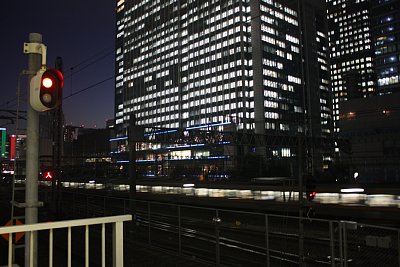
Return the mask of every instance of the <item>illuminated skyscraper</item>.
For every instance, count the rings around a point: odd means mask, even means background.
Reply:
[[[340,120],[339,109],[341,101],[400,92],[400,0],[326,0],[328,7],[328,28],[330,48],[332,89],[333,93],[333,107],[334,131],[339,135],[340,129],[336,123]],[[342,119],[346,119],[350,114],[341,114]]]
[[[375,54],[375,60],[377,80],[377,91],[378,95],[390,93],[400,92],[400,10],[400,0],[375,0],[372,9],[372,17]]]
[[[370,1],[364,0],[327,0],[328,10],[328,30],[330,43],[331,57],[331,70],[332,90],[334,95],[333,104],[334,128],[335,132],[340,131],[336,124],[339,119],[339,103],[348,99],[355,98],[360,98],[374,95],[376,90],[376,82],[374,60],[373,40],[371,28],[371,18]]]
[[[222,131],[225,123],[232,123],[237,131],[274,136],[293,136],[330,137],[331,120],[326,23],[324,12],[315,12],[316,8],[312,3],[321,1],[302,1],[264,0],[221,0],[199,1],[194,0],[144,1],[121,1],[117,5],[116,99],[115,112],[115,123],[117,135],[113,140],[121,143],[115,148],[116,153],[124,151],[127,131],[131,114],[135,115],[137,125],[141,125],[183,129],[211,125]],[[257,149],[264,156],[289,158],[296,154],[292,147],[281,147]],[[309,17],[300,20],[299,13]],[[306,35],[301,36],[302,29],[308,31]],[[310,16],[306,10],[314,10]]]

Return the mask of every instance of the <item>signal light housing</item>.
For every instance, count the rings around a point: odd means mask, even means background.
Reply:
[[[62,98],[62,90],[64,82],[64,78],[62,74],[59,70],[55,69],[49,69],[45,70],[41,69],[37,73],[31,80],[30,87],[30,103],[32,108],[37,111],[42,112],[50,110],[55,108],[61,104]]]
[[[312,175],[309,174],[304,177],[304,178],[306,185],[306,199],[309,201],[313,201],[316,195],[317,195],[316,184],[316,183]]]
[[[306,197],[308,201],[312,201],[315,197],[317,193],[316,191],[310,191],[306,192]]]

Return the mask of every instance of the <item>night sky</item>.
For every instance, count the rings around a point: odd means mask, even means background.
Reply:
[[[0,46],[2,55],[0,61],[2,65],[0,75],[1,86],[0,109],[16,109],[16,89],[18,76],[22,69],[27,68],[28,56],[22,53],[23,43],[28,41],[30,31],[43,34],[43,42],[47,47],[47,67],[53,67],[57,56],[62,56],[64,63],[64,74],[65,78],[64,97],[68,97],[63,103],[66,124],[81,125],[88,127],[105,127],[105,120],[113,118],[114,100],[114,79],[110,77],[114,76],[115,20],[115,0],[59,0],[11,1],[7,0],[0,3],[0,21],[1,37]],[[21,81],[21,109],[26,111],[27,78],[23,77]],[[69,96],[108,78],[108,81],[73,96]],[[4,125],[6,121],[1,120],[0,125]],[[71,75],[71,67],[75,73]]]

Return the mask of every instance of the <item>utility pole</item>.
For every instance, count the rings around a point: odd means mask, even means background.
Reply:
[[[304,161],[303,157],[304,153],[303,141],[303,137],[300,133],[298,136],[298,154],[297,158],[298,162],[298,188],[299,196],[298,194],[299,214],[299,265],[300,267],[305,266],[304,263],[304,234],[303,213],[304,206],[303,191],[303,161]]]
[[[39,113],[33,109],[28,100],[27,108],[27,140],[26,163],[26,182],[25,205],[25,224],[33,224],[38,222],[38,208],[39,204],[38,199],[38,185],[39,163]],[[44,47],[42,44],[42,35],[37,33],[29,33],[29,43],[25,43],[24,53],[28,54],[28,72],[36,73],[45,62],[42,62],[42,55],[38,53],[39,47]],[[27,235],[25,239],[25,267],[37,267],[37,232],[33,232],[32,235]],[[35,74],[30,74],[28,77],[28,87],[32,78]],[[28,88],[28,99],[30,98],[30,88]],[[32,266],[30,263],[32,257]],[[34,244],[31,247],[30,244]]]
[[[131,113],[130,117],[128,133],[129,160],[129,168],[130,190],[130,211],[132,215],[133,220],[131,223],[132,227],[131,228],[131,233],[134,234],[136,233],[136,215],[135,217],[136,209],[136,180],[137,176],[136,171],[136,143],[138,139],[137,137],[138,135],[137,131],[135,115]]]
[[[60,219],[61,211],[60,212],[61,204],[60,206],[61,198],[61,166],[62,144],[63,144],[62,139],[62,129],[63,125],[62,114],[62,100],[59,106],[54,109],[53,116],[53,120],[54,124],[53,129],[53,164],[54,172],[55,176],[52,181],[52,199],[54,206],[56,217],[58,219]],[[55,68],[62,72],[63,66],[63,62],[61,57],[56,57]]]
[[[137,232],[136,225],[136,186],[137,180],[136,182],[137,177],[136,160],[136,142],[138,141],[137,136],[137,131],[135,115],[131,113],[130,118],[128,132],[128,138],[129,160],[129,179],[130,185],[129,200],[129,204],[130,212],[132,216],[132,221],[130,222],[129,237],[133,242],[136,237]],[[130,256],[130,260],[131,264],[134,264],[132,256]]]

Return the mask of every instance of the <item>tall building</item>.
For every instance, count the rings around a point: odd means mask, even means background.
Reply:
[[[399,12],[400,6],[400,0],[326,0],[328,5],[329,36],[331,53],[331,67],[332,87],[334,94],[334,108],[335,132],[340,131],[336,124],[339,119],[339,102],[349,99],[360,98],[397,92],[399,91],[400,77],[400,16]]]
[[[317,6],[311,3],[323,1],[243,0],[219,0],[205,1],[185,0],[157,1],[117,1],[116,77],[115,124],[116,137],[112,138],[114,154],[126,152],[127,131],[131,117],[135,116],[137,125],[158,127],[170,129],[195,129],[210,128],[222,131],[231,123],[235,131],[276,137],[285,136],[330,137],[330,119],[331,119],[326,25],[324,17]],[[293,147],[283,144],[278,147],[264,147],[247,148],[266,158],[290,158],[298,153]],[[322,152],[319,152],[319,164],[315,168],[322,169]],[[184,158],[192,159],[189,151]],[[313,10],[311,17],[306,10]],[[308,34],[300,36],[305,29]],[[304,14],[304,19],[299,18],[299,14]]]
[[[328,29],[331,57],[331,76],[333,96],[334,131],[339,133],[339,128],[337,125],[339,118],[339,103],[346,100],[354,98],[361,98],[374,95],[376,90],[376,82],[374,60],[374,49],[371,25],[371,5],[370,1],[364,0],[326,0],[327,4]]]
[[[310,140],[322,138],[328,140],[332,140],[333,132],[332,105],[332,96],[330,76],[330,65],[328,31],[328,25],[326,17],[326,11],[327,7],[325,1],[303,0],[299,1],[299,10],[301,10],[301,18],[303,50],[302,55],[304,64],[303,68],[304,84],[304,105],[306,108],[305,116],[306,128],[306,135]],[[326,147],[322,147],[320,143],[315,141],[307,143],[307,148],[310,160],[308,164],[312,164],[318,170],[321,166],[325,169],[328,168],[328,163],[332,162],[330,146]]]
[[[372,8],[373,39],[375,50],[375,60],[377,80],[377,91],[378,95],[390,93],[400,92],[400,11],[400,0],[374,0]]]

